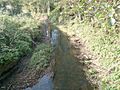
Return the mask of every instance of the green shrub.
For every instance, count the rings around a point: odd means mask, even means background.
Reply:
[[[47,44],[43,43],[39,45],[38,44],[34,52],[37,52],[42,50],[43,51],[47,51],[45,52],[51,53],[51,50],[50,45],[45,45]]]
[[[21,59],[19,58],[25,55],[30,52],[31,52],[32,48],[32,44],[37,37],[38,41],[41,37],[42,36],[41,33],[39,26],[40,26],[38,22],[32,18],[25,17],[21,17],[4,15],[0,15],[0,25],[1,23],[0,28],[0,51],[1,55],[0,64],[5,63],[9,61]],[[5,51],[6,49],[7,47],[7,51]]]
[[[34,52],[30,62],[30,67],[33,67],[37,69],[42,69],[49,65],[51,55],[52,51],[51,47],[49,45],[45,44],[42,44],[38,45]]]
[[[26,54],[31,52],[32,51],[30,45],[30,43],[24,41],[20,41],[20,40],[16,42],[15,45],[16,45],[15,48],[19,50],[18,51],[21,56],[26,55]]]
[[[7,47],[5,48],[3,48],[1,53],[0,51],[0,64],[5,64],[10,62],[14,60],[18,60],[20,55],[19,54],[18,50],[16,49],[11,49]]]

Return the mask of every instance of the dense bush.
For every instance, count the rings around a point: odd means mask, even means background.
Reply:
[[[30,54],[31,50],[30,43],[23,41],[17,41],[15,45],[17,45],[15,47],[18,51],[21,56],[24,55],[25,55],[29,52]]]
[[[4,47],[0,53],[0,64],[5,64],[14,60],[18,60],[20,56],[18,50],[16,49],[12,49],[5,47],[7,48]]]
[[[0,24],[1,22],[0,29],[0,64],[5,64],[13,60],[17,60],[21,58],[20,57],[25,55],[29,52],[30,52],[32,48],[32,44],[34,40],[38,39],[39,40],[41,36],[41,32],[39,26],[40,26],[38,22],[31,18],[25,17],[17,17],[16,15],[16,17],[5,15],[0,15]]]

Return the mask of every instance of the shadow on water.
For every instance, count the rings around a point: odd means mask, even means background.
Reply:
[[[67,34],[64,33],[55,29],[55,30],[52,31],[52,34],[51,43],[55,49],[55,63],[56,63],[54,67],[54,78],[52,77],[51,76],[52,73],[49,73],[45,75],[37,81],[39,82],[31,88],[24,89],[27,90],[94,90],[94,85],[92,85],[92,83],[88,80],[87,79],[86,72],[85,74],[84,68],[88,66],[84,66],[86,65],[82,63],[80,63],[78,59],[74,57],[73,50],[75,53],[75,49],[70,42],[68,38]]]
[[[39,79],[37,85],[36,83],[33,87],[29,87],[25,89],[20,89],[23,90],[94,90],[94,85],[92,85],[92,83],[88,80],[87,79],[86,73],[84,69],[88,66],[82,63],[80,63],[78,59],[74,57],[74,53],[73,52],[77,51],[76,50],[70,42],[68,38],[67,34],[66,34],[62,32],[57,30],[54,30],[50,33],[52,33],[51,43],[55,48],[56,46],[55,51],[55,59],[54,74],[51,72],[46,74],[41,78]],[[13,79],[12,77],[9,78]],[[54,75],[54,79],[53,77]],[[9,88],[8,90],[10,90]],[[17,88],[16,90],[18,90]]]
[[[94,90],[92,83],[87,80],[86,74],[84,70],[84,67],[88,67],[82,64],[84,63],[80,63],[78,59],[74,57],[73,52],[74,49],[70,42],[69,42],[67,34],[64,33],[60,31],[59,43],[56,49],[56,54],[55,56],[56,60],[56,64],[54,70],[55,70],[54,85],[54,90]]]

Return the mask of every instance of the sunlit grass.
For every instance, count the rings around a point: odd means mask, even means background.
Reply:
[[[98,73],[101,74],[101,77],[97,77],[100,78],[100,82],[102,83],[101,86],[103,90],[119,90],[120,88],[120,82],[119,84],[120,78],[120,73],[119,75],[120,69],[120,44],[119,46],[120,40],[119,42],[120,38],[120,34],[114,34],[114,33],[109,35],[108,33],[108,35],[101,29],[103,28],[95,28],[93,27],[89,24],[87,24],[79,23],[75,21],[73,25],[70,23],[67,24],[69,25],[61,26],[60,27],[61,29],[69,35],[74,35],[74,34],[80,38],[84,41],[85,41],[86,46],[89,48],[90,52],[92,52],[92,53],[96,59],[97,61],[98,59],[98,65],[100,65],[100,67],[105,68],[106,72],[104,73]]]

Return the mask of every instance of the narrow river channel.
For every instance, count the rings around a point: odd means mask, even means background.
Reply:
[[[67,35],[61,32],[60,35],[59,42],[58,46],[56,50],[56,58],[55,56],[56,60],[55,70],[54,85],[54,90],[93,90],[92,86],[91,85],[86,78],[86,77],[85,73],[83,69],[83,65],[80,63],[79,62],[77,59],[77,58],[74,57],[73,52],[74,48],[70,43],[68,39]]]
[[[63,33],[62,31],[54,30],[53,30],[51,39],[51,43],[55,49],[54,48],[55,54],[55,65],[53,69],[54,69],[53,72],[46,74],[41,78],[38,81],[38,83],[31,87],[25,88],[27,89],[21,89],[24,90],[95,90],[92,87],[91,83],[86,79],[86,75],[83,66],[84,68],[84,65],[80,63],[78,59],[74,57],[73,50],[75,53],[75,49],[70,42],[68,38],[67,34]],[[9,89],[7,90],[11,90],[13,89]],[[17,90],[19,89],[14,89]],[[54,71],[54,75],[53,73]],[[5,90],[4,88],[3,90]]]
[[[88,80],[86,79],[86,75],[84,70],[83,68],[83,64],[81,64],[77,58],[75,58],[73,54],[74,48],[70,43],[67,35],[61,32],[61,30],[58,34],[58,30],[57,32],[56,30],[52,32],[52,37],[51,42],[52,44],[55,48],[55,61],[54,72],[54,76],[55,77],[51,78],[51,74],[49,73],[45,75],[40,79],[38,81],[40,82],[38,83],[31,88],[27,88],[26,90],[95,90],[92,87],[92,86]]]

